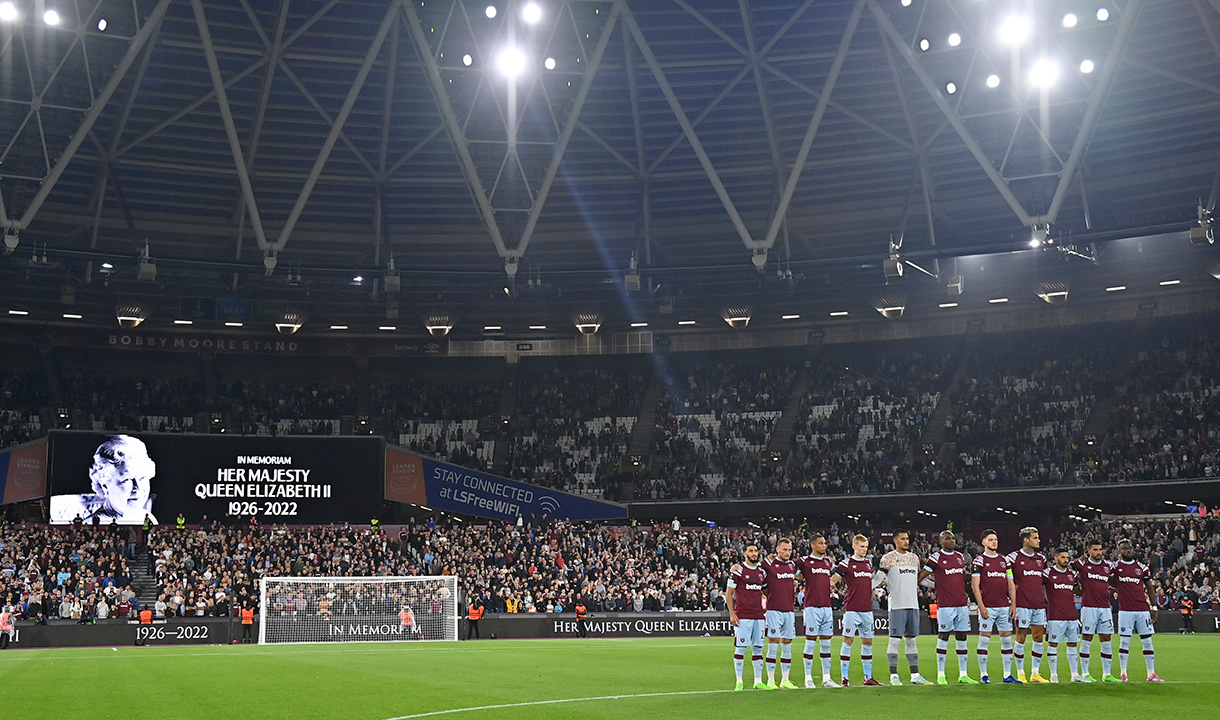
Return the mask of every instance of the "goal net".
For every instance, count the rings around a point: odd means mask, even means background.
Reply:
[[[417,576],[413,577],[264,577],[260,584],[260,612],[259,643],[323,643],[440,640],[457,640],[458,625],[456,577],[450,576]]]

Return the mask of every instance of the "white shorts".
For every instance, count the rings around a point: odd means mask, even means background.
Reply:
[[[846,611],[843,616],[843,637],[854,637],[858,636],[862,638],[870,639],[874,637],[874,617],[872,612]]]
[[[1090,636],[1095,634],[1110,635],[1114,634],[1114,617],[1110,608],[1092,607],[1085,606],[1080,609],[1080,617],[1083,635]]]
[[[803,611],[804,615],[804,632],[807,637],[830,637],[834,636],[833,621],[833,613],[831,607],[805,607]]]
[[[795,636],[795,619],[794,612],[767,610],[765,613],[766,637],[770,639],[781,639],[792,640]]]
[[[979,633],[1006,632],[1013,632],[1013,625],[1011,611],[1009,606],[1002,607],[990,607],[986,608],[988,612],[988,618],[983,618],[980,613],[979,622]]]
[[[1048,630],[1049,642],[1051,646],[1056,646],[1061,642],[1066,642],[1072,644],[1080,642],[1080,622],[1073,620],[1052,620],[1048,622]]]
[[[917,609],[907,608],[905,609],[897,609],[889,611],[889,637],[914,637],[919,635],[919,615]]]
[[[937,611],[938,633],[959,632],[970,632],[970,619],[968,606],[957,606],[955,607],[939,607]]]
[[[764,644],[764,636],[765,620],[761,619],[739,619],[739,623],[735,630],[735,645],[738,647],[750,646],[759,647]]]
[[[1130,637],[1133,633],[1142,636],[1155,634],[1149,611],[1124,611],[1120,610],[1118,614],[1118,634],[1123,637]]]
[[[1027,629],[1033,626],[1041,626],[1045,627],[1047,623],[1045,609],[1034,609],[1017,607],[1017,627],[1021,629]]]

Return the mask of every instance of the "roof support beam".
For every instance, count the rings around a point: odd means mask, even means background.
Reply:
[[[136,138],[120,147],[115,154],[115,158],[125,155],[136,147],[212,100],[216,97],[216,91],[213,90],[196,99]],[[226,89],[231,87],[268,63],[268,59],[263,57],[245,68],[227,80],[222,86]]]
[[[900,105],[910,134],[913,146],[917,148],[916,163],[923,197],[930,244],[935,245],[935,231],[931,200],[931,184],[926,161],[926,146],[921,145],[914,118],[911,112],[909,102],[895,62],[892,49],[889,44],[882,42],[898,96]],[[903,216],[903,230],[905,230],[907,215],[909,211],[910,198]],[[902,241],[902,234],[899,235],[899,245]]]
[[[201,0],[191,0],[193,11],[225,131],[247,210],[250,216],[259,249],[266,251],[271,250],[256,202],[248,169],[237,133],[234,120],[224,84]]]
[[[743,244],[749,249],[753,250],[760,245],[751,236],[718,174],[658,61],[630,11],[626,10],[623,14],[626,23],[640,52],[655,78],[671,109],[729,217]],[[616,6],[623,4],[621,0],[617,0]],[[742,72],[749,73],[748,66]]]
[[[739,9],[743,23],[743,29],[746,36],[749,61],[754,77],[761,112],[770,150],[775,167],[776,184],[778,187],[783,165],[779,150],[777,137],[771,115],[769,99],[767,95],[765,79],[762,72],[760,57],[755,44],[753,24],[748,0],[739,0]]]
[[[633,134],[639,178],[640,208],[641,219],[637,225],[638,231],[635,255],[643,259],[645,265],[651,265],[651,222],[650,191],[648,175],[649,169],[645,167],[646,158],[645,154],[641,116],[640,112],[635,60],[632,50],[630,32],[625,23],[622,25],[624,58],[632,118]]]
[[[949,104],[934,80],[922,66],[882,8],[877,4],[876,0],[866,0],[880,28],[909,66],[977,162],[1023,225],[1031,225],[1036,221],[1024,207],[966,127],[959,115]]]
[[[278,251],[283,249],[313,190],[363,87],[390,30],[399,17],[397,9],[392,5],[387,11],[359,70],[335,119],[311,170],[283,227],[278,238],[272,245],[273,250]],[[202,0],[192,0],[197,3]]]
[[[479,175],[459,120],[448,97],[438,64],[429,47],[426,36],[413,2],[402,2],[401,5],[407,16],[407,25],[438,108],[443,118],[458,157],[462,172],[474,198],[480,217],[500,256],[506,258],[510,256],[495,218],[495,213]]]
[[[1140,12],[1142,0],[1130,0],[1122,13],[1118,29],[1106,56],[1099,82],[1090,95],[1090,99],[1048,210],[1042,218],[1036,218],[1034,222],[1054,223],[1082,162],[1119,68],[1128,43],[1133,33],[1136,18]]]
[[[80,125],[61,154],[17,224],[18,228],[27,228],[56,184],[126,74],[158,27],[166,12],[171,0],[159,0],[150,14],[147,22],[136,34],[122,59],[82,120]]]
[[[586,69],[576,96],[559,138],[553,150],[551,160],[539,189],[535,197],[519,242],[517,247],[511,256],[518,258],[523,256],[531,240],[539,218],[560,167],[564,155],[573,133],[576,128],[591,87],[623,7],[621,3],[617,2],[612,6],[610,16],[603,28],[596,46]]]
[[[864,0],[858,0],[854,6],[830,69],[825,80],[823,88],[781,195],[780,200],[761,245],[764,250],[770,248],[777,238],[801,175],[805,167],[815,137],[819,129],[832,93],[843,65],[864,8]]]
[[[252,131],[246,150],[247,171],[252,171],[268,107],[277,62],[283,47],[282,42],[288,8],[290,0],[279,0],[280,5],[274,41],[269,40],[258,23],[257,17],[250,6],[248,0],[241,0],[242,5],[255,30],[263,41],[267,51],[267,59]],[[238,201],[233,220],[237,225],[237,235],[235,245],[235,259],[241,259],[245,232],[246,200],[244,192]]]

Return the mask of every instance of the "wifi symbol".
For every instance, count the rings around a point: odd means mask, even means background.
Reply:
[[[538,501],[538,503],[547,513],[552,514],[557,513],[561,506],[559,501],[555,498],[551,496],[541,496]]]

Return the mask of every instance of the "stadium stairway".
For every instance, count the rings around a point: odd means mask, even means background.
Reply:
[[[798,372],[791,385],[786,391],[787,395],[787,401],[781,414],[775,421],[767,446],[768,451],[786,456],[792,445],[794,437],[794,424],[800,413],[801,404],[809,384],[809,374],[807,366],[802,366]]]
[[[499,409],[499,417],[494,419],[498,428],[492,456],[492,467],[496,470],[507,474],[508,470],[507,464],[509,460],[508,456],[511,443],[503,436],[507,432],[516,432],[516,421],[506,426],[503,422],[503,418],[515,418],[517,407],[517,395],[519,368],[518,362],[510,362],[505,367]]]
[[[157,600],[158,588],[155,574],[147,572],[149,552],[148,546],[142,544],[137,546],[136,557],[130,567],[132,572],[131,583],[132,589],[140,600],[141,607],[150,606]]]
[[[628,447],[628,456],[643,456],[649,454],[656,421],[657,406],[663,390],[661,373],[654,372],[642,399],[640,413],[633,427]]]

